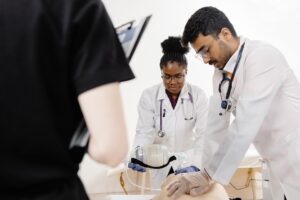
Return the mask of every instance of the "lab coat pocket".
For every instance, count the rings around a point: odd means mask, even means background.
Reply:
[[[194,116],[192,117],[194,118],[187,120],[189,119],[184,119],[184,127],[185,133],[184,133],[185,135],[189,133],[186,133],[195,129],[196,120]]]

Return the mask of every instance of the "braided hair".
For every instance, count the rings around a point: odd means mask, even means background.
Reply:
[[[162,50],[164,55],[161,57],[160,64],[160,70],[170,62],[177,62],[182,65],[186,68],[187,66],[187,60],[185,55],[189,50],[189,48],[187,47],[183,47],[181,44],[181,38],[179,37],[175,37],[169,36],[168,39],[164,40],[161,44]]]

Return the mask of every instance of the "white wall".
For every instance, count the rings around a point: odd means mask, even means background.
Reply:
[[[300,2],[297,0],[234,0],[177,0],[104,0],[104,2],[115,26],[130,20],[144,16],[148,14],[154,14],[139,45],[131,62],[131,66],[134,71],[137,78],[133,81],[123,84],[123,90],[129,133],[133,136],[137,117],[136,108],[138,99],[143,89],[156,83],[161,81],[160,77],[159,62],[162,55],[161,50],[160,43],[170,35],[178,35],[182,34],[185,24],[191,14],[201,7],[211,5],[223,10],[232,22],[238,34],[254,39],[264,40],[269,42],[281,50],[294,70],[298,77],[300,77],[300,60],[296,58],[300,55]],[[213,71],[212,67],[204,65],[199,60],[195,59],[192,48],[188,55],[189,65],[188,80],[202,87],[207,94],[211,94],[211,76]]]
[[[161,81],[160,77],[159,62],[162,55],[161,50],[160,43],[170,35],[178,35],[182,34],[185,23],[192,14],[201,7],[206,6],[214,6],[225,12],[233,24],[238,34],[253,39],[264,40],[274,45],[282,51],[298,78],[300,78],[300,50],[300,1],[296,0],[200,0],[103,0],[115,26],[122,24],[130,20],[152,14],[152,18],[130,63],[137,79],[122,84],[122,90],[129,137],[131,143],[135,132],[135,127],[137,119],[137,112],[136,107],[142,90],[152,85]],[[209,96],[211,93],[211,78],[213,71],[213,67],[202,64],[199,60],[195,59],[193,49],[188,55],[189,66],[188,71],[188,81],[200,86]],[[80,174],[86,185],[89,192],[96,192],[109,191],[107,184],[105,186],[104,167],[94,163],[90,159],[85,158]],[[117,180],[115,181],[109,180],[111,184],[117,184]]]

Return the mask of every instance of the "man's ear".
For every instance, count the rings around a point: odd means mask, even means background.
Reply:
[[[233,37],[231,32],[228,28],[224,27],[223,27],[220,32],[220,36],[221,36],[226,40],[228,41],[232,39],[232,37]]]

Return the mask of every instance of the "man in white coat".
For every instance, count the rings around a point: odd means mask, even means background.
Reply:
[[[207,191],[214,181],[227,185],[244,156],[250,144],[253,143],[260,154],[267,162],[271,174],[270,181],[271,185],[277,185],[277,188],[271,187],[274,199],[284,200],[283,192],[280,196],[277,191],[283,191],[287,200],[297,200],[300,196],[300,122],[300,87],[299,83],[284,57],[276,48],[263,42],[251,40],[243,37],[238,37],[231,23],[223,12],[213,7],[203,7],[193,14],[186,24],[182,40],[183,45],[190,44],[205,64],[213,65],[215,69],[213,80],[214,93],[210,101],[205,145],[206,155],[210,152],[212,156],[207,156],[204,160],[205,168],[200,172],[187,174],[179,176],[177,180],[166,186],[170,196],[176,198],[184,193],[189,193],[193,195],[198,195]],[[231,112],[235,115],[235,119],[230,123]]]
[[[141,147],[151,144],[161,144],[167,147],[169,152],[173,155],[185,155],[185,161],[200,168],[200,164],[202,149],[203,136],[206,125],[208,105],[207,98],[203,90],[196,86],[190,84],[186,82],[187,66],[187,61],[185,55],[188,51],[188,48],[182,47],[180,43],[180,37],[170,37],[162,43],[163,53],[160,63],[163,83],[158,84],[147,89],[143,93],[139,101],[138,110],[139,116],[136,130],[136,134],[134,144],[134,148],[138,146]],[[168,175],[169,167],[156,175],[153,181],[156,188],[160,188],[160,183]],[[131,163],[129,167],[137,171],[144,171],[140,167]],[[194,159],[195,155],[199,158]],[[194,160],[198,161],[195,164]]]

